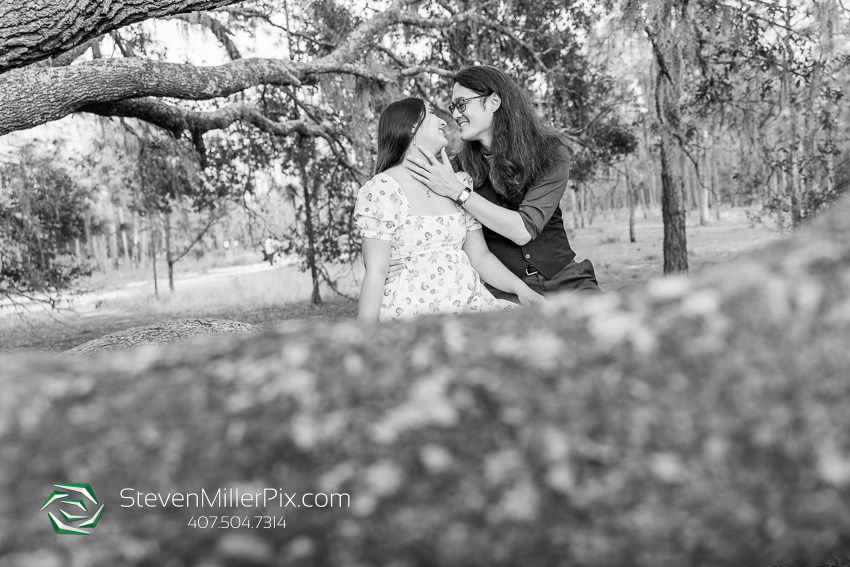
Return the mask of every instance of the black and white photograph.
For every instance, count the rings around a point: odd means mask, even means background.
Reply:
[[[0,0],[0,567],[850,567],[850,2],[843,0]]]

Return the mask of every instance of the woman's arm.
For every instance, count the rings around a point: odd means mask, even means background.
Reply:
[[[362,237],[362,249],[366,270],[362,284],[359,298],[357,320],[361,322],[372,322],[377,321],[380,312],[386,276],[389,267],[392,241]]]
[[[520,279],[509,270],[489,251],[481,230],[468,231],[463,249],[468,256],[473,267],[487,283],[503,291],[517,295],[521,304],[527,306],[545,301],[543,296],[533,291]]]

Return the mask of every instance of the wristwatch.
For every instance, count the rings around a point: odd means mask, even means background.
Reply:
[[[469,198],[473,192],[471,188],[465,186],[464,188],[457,198],[455,200],[456,206],[462,207]]]

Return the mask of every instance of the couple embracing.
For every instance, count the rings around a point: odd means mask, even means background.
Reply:
[[[545,293],[567,290],[600,293],[590,260],[577,263],[567,237],[559,204],[568,181],[570,151],[559,133],[543,124],[526,93],[506,74],[491,66],[473,66],[456,73],[449,109],[459,128],[462,147],[453,164],[446,155],[445,121],[435,115],[429,103],[419,98],[406,98],[388,105],[380,117],[378,129],[378,153],[375,175],[360,189],[355,208],[355,223],[360,230],[366,270],[359,299],[358,320],[365,321],[402,319],[430,313],[488,312],[543,302]]]

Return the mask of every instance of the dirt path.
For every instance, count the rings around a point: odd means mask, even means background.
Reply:
[[[73,311],[50,311],[40,307],[32,309],[25,320],[0,314],[0,353],[27,350],[60,352],[111,332],[181,317],[205,317],[227,319],[268,327],[299,324],[311,321],[331,322],[355,317],[356,304],[325,289],[322,293],[325,303],[316,307],[309,304],[311,286],[309,275],[292,265],[271,267],[267,262],[182,273],[175,278],[175,293],[169,293],[166,279],[159,279],[160,298],[154,297],[152,280],[109,283],[110,274],[102,275],[107,283],[102,289],[77,296],[73,301]],[[662,250],[663,226],[659,217],[636,218],[637,243],[629,243],[627,219],[622,218],[596,219],[594,225],[571,233],[570,240],[579,257],[592,259],[602,289],[607,292],[627,292],[662,274]],[[697,215],[691,215],[687,227],[690,270],[692,274],[773,242],[782,236],[768,227],[748,222],[744,209],[724,210],[720,222],[715,219],[707,226],[699,226]],[[343,280],[343,291],[350,296],[357,296],[357,280],[349,275]]]
[[[0,332],[0,353],[35,350],[59,352],[112,332],[181,317],[214,318],[235,320],[268,328],[314,320],[332,321],[353,317],[355,313],[354,303],[325,292],[326,302],[316,307],[303,301],[301,291],[309,286],[308,277],[291,266],[271,266],[266,262],[182,274],[175,278],[175,295],[169,293],[167,279],[159,280],[160,300],[154,299],[152,281],[122,282],[109,287],[75,296],[55,311],[38,304],[29,306],[23,318],[10,315],[13,311],[7,306]],[[239,292],[230,293],[230,288],[241,287],[245,296],[256,294],[261,281],[279,277],[282,286],[293,289],[292,296],[277,300],[250,302],[240,301]],[[205,297],[219,298],[220,295],[232,295],[235,301],[198,300]]]

